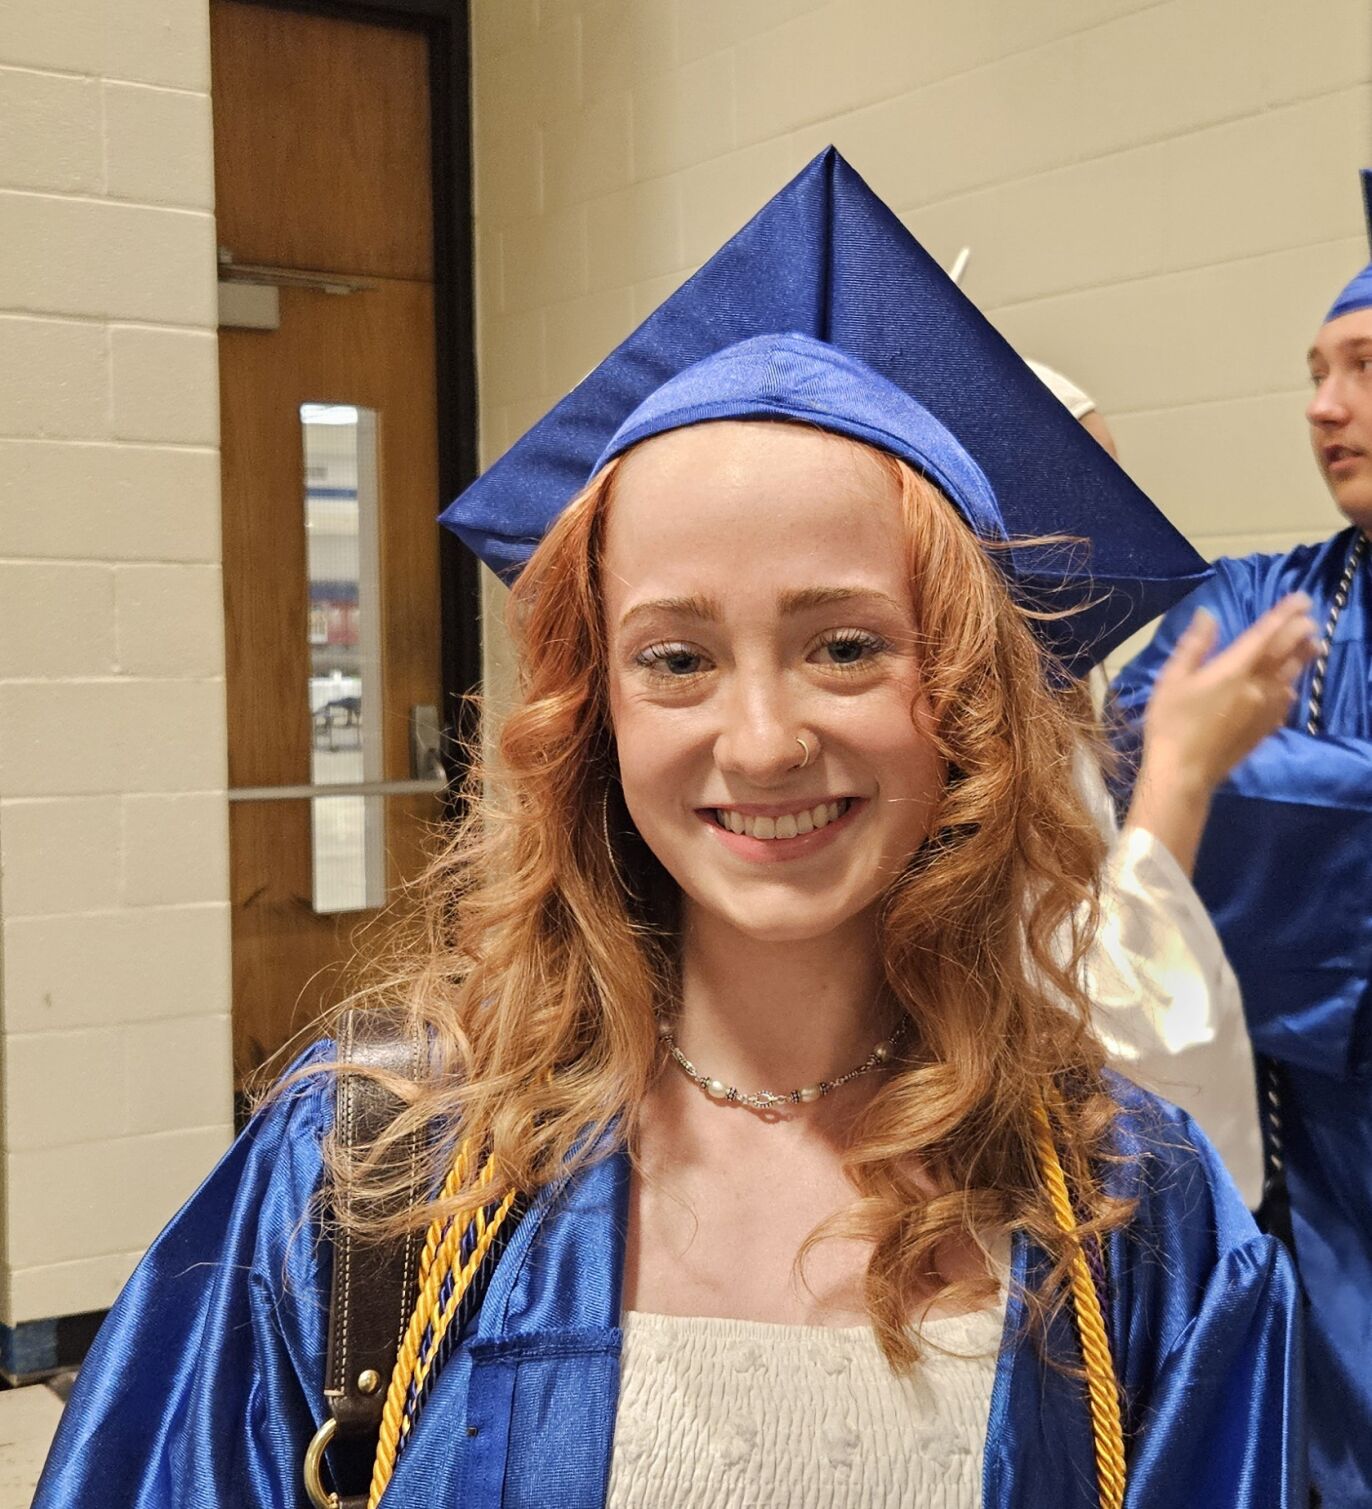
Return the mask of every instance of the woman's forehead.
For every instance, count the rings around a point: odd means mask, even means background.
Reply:
[[[642,601],[772,602],[862,590],[903,598],[908,591],[898,475],[863,446],[798,425],[730,422],[696,426],[655,437],[628,455],[615,477],[606,524],[602,562],[605,593],[615,622]]]
[[[806,426],[752,421],[728,421],[697,425],[656,436],[627,453],[613,482],[607,526],[608,543],[626,550],[659,548],[722,528],[751,536],[795,532],[819,536],[855,529],[888,535],[898,524],[896,473],[865,446]]]

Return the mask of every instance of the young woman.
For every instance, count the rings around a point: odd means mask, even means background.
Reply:
[[[764,334],[690,363],[624,416],[589,484],[559,513],[514,588],[523,694],[500,734],[498,762],[432,879],[428,926],[376,992],[428,1046],[426,1071],[398,1084],[406,1109],[361,1158],[331,1157],[332,1049],[316,1049],[149,1253],[83,1370],[36,1505],[298,1504],[301,1455],[321,1421],[327,1288],[320,1195],[357,1226],[435,1227],[424,1292],[393,1385],[389,1457],[377,1483],[387,1505],[1086,1505],[1303,1504],[1292,1278],[1185,1116],[1106,1073],[1078,976],[1103,844],[1070,779],[1080,731],[1056,669],[1012,589],[997,494],[959,440],[912,397],[830,342]],[[1247,691],[1279,700],[1303,632],[1289,616],[1268,630]],[[416,1127],[429,1152],[417,1179],[396,1155]],[[499,1260],[481,1266],[483,1233],[507,1223]],[[479,1307],[459,1304],[473,1270],[481,1276]]]

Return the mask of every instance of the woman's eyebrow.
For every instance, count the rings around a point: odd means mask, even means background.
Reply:
[[[790,615],[818,608],[860,602],[874,603],[902,615],[908,615],[909,609],[885,593],[873,588],[832,586],[782,590],[779,599],[780,613]]]
[[[907,615],[909,610],[887,594],[873,588],[830,586],[783,589],[778,598],[780,616],[791,616],[823,607],[839,606],[862,602],[874,603],[894,613]],[[718,599],[703,595],[686,596],[646,600],[630,608],[620,620],[620,631],[626,631],[642,618],[656,616],[688,618],[703,622],[719,622],[724,616]]]
[[[680,597],[652,599],[637,604],[626,612],[620,622],[620,630],[626,629],[642,618],[657,615],[683,617],[708,622],[718,622],[722,617],[722,611],[716,599],[702,595]]]

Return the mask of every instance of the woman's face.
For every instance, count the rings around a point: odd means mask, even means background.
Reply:
[[[874,909],[885,889],[925,839],[947,772],[930,739],[931,718],[921,683],[897,482],[873,456],[834,436],[790,424],[715,422],[654,436],[627,455],[618,472],[603,539],[602,582],[608,634],[610,703],[625,799],[639,832],[693,906],[755,939],[792,942],[826,936]],[[806,766],[799,738],[813,751]]]

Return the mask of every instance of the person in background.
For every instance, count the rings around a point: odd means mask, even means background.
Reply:
[[[1201,638],[1227,644],[1292,592],[1306,596],[1321,633],[1320,653],[1303,675],[1283,728],[1252,752],[1215,791],[1195,879],[1236,970],[1258,1065],[1267,1169],[1263,1219],[1291,1243],[1308,1300],[1312,1475],[1327,1507],[1372,1504],[1372,562],[1372,271],[1369,264],[1341,290],[1315,334],[1306,357],[1312,390],[1306,411],[1314,460],[1347,524],[1327,540],[1283,553],[1217,559],[1211,580],[1166,615],[1152,641],[1116,679],[1112,697],[1125,759],[1135,759],[1165,666],[1178,647]],[[1363,172],[1363,192],[1372,236],[1372,172]]]

